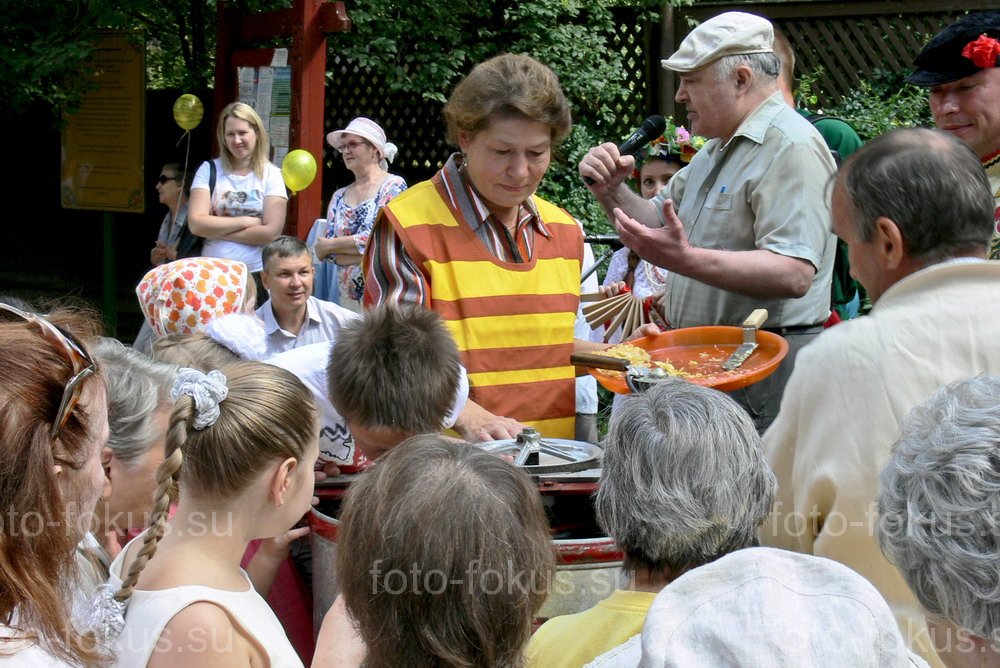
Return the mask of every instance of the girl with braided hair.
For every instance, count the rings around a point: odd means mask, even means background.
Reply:
[[[125,605],[124,627],[113,643],[118,666],[211,666],[299,666],[303,665],[270,608],[239,565],[250,540],[285,534],[309,509],[313,491],[313,470],[318,454],[316,412],[309,390],[294,376],[283,369],[247,361],[207,373],[183,368],[174,387],[175,404],[167,433],[166,456],[157,473],[156,499],[148,530],[128,544],[111,566],[111,584],[121,583],[115,599]],[[167,520],[168,507],[177,498],[176,513]]]

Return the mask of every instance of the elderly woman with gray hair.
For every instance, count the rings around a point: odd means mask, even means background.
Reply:
[[[879,503],[878,539],[884,554],[895,564],[925,611],[931,638],[940,658],[949,666],[1000,666],[1000,447],[1000,376],[983,375],[944,387],[907,415],[892,456],[881,473]]]
[[[767,464],[756,428],[746,412],[725,394],[678,380],[655,385],[646,393],[629,396],[612,419],[604,446],[603,467],[596,503],[598,522],[625,552],[624,569],[629,577],[628,584],[594,607],[581,613],[553,618],[541,626],[527,646],[528,664],[537,666],[582,665],[640,632],[656,593],[683,574],[737,550],[757,545],[757,531],[773,503],[777,482]]]
[[[164,456],[165,442],[168,420],[173,403],[170,394],[178,367],[153,360],[113,339],[102,337],[94,348],[94,354],[106,372],[110,437],[101,454],[102,465],[111,484],[111,493],[99,501],[95,516],[95,531],[113,557],[117,553],[118,543],[130,529],[141,529],[146,526],[153,504],[156,486],[155,473]]]

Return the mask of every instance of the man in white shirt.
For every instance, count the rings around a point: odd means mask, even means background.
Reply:
[[[357,318],[358,314],[330,302],[323,301],[312,297],[314,273],[311,255],[305,243],[296,237],[281,236],[265,246],[262,255],[263,263],[262,282],[270,297],[256,312],[264,323],[268,356],[310,344],[336,341],[338,331],[347,323]]]

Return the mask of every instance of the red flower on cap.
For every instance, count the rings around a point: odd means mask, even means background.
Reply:
[[[997,58],[1000,54],[1000,42],[996,39],[983,34],[973,41],[968,43],[964,48],[961,56],[971,59],[976,66],[980,68],[991,68],[996,66]]]

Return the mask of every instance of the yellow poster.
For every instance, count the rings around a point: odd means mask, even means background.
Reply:
[[[85,97],[78,113],[66,116],[66,124],[62,133],[62,165],[61,200],[64,208],[142,213],[145,207],[143,170],[144,160],[144,49],[134,34],[123,32],[108,32],[98,42],[92,57],[95,87]]]

